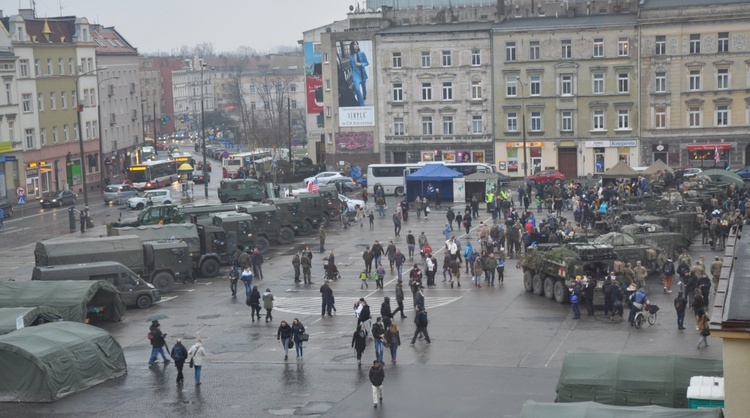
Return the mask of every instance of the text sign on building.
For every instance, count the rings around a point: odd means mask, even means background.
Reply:
[[[352,127],[375,126],[374,107],[370,106],[364,106],[362,107],[351,107],[339,108],[339,127]]]
[[[506,148],[523,148],[525,143],[521,142],[506,142]],[[526,144],[526,148],[543,148],[543,142],[527,142]]]
[[[637,147],[637,140],[599,140],[597,141],[585,141],[585,148],[598,148],[621,147]]]

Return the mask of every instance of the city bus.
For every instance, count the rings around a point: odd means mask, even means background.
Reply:
[[[171,185],[178,177],[177,172],[177,162],[173,160],[160,160],[156,161],[146,161],[140,164],[128,167],[127,178],[132,181],[134,188],[140,191],[158,188]]]
[[[369,193],[373,193],[375,184],[380,184],[387,195],[394,195],[399,196],[404,195],[406,190],[405,185],[405,176],[417,171],[422,168],[427,164],[442,163],[440,162],[420,162],[409,164],[372,164],[368,166],[367,175],[367,187]],[[491,164],[483,163],[454,163],[448,162],[443,164],[452,169],[461,173],[465,176],[478,172],[487,173],[495,173],[496,171]]]

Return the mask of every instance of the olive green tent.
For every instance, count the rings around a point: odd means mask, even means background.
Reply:
[[[650,166],[641,172],[643,173],[641,174],[648,175],[654,174],[660,171],[665,172],[673,172],[673,170],[664,163],[661,159],[658,159]]]
[[[671,355],[655,355],[612,353],[566,353],[564,359],[557,387],[557,401],[563,403],[592,401],[610,405],[638,406],[643,405],[656,405],[673,408],[687,408],[687,390],[692,376],[723,376],[723,361],[700,358]]]
[[[23,322],[23,327],[27,327],[62,320],[62,317],[56,309],[46,306],[28,307],[0,308],[0,335],[6,334],[17,329],[17,321],[19,317]]]
[[[734,172],[721,169],[709,169],[707,170],[703,170],[699,175],[708,177],[714,182],[730,184],[735,184],[739,188],[744,187],[744,180],[739,175]]]
[[[637,177],[641,174],[629,166],[626,162],[621,160],[610,169],[600,176],[604,179],[633,178]]]
[[[540,417],[571,418],[605,417],[612,418],[722,418],[722,412],[719,408],[701,409],[686,409],[668,408],[657,406],[622,406],[606,405],[593,402],[561,403],[541,403],[527,400],[524,404],[521,414],[521,418],[536,418]]]
[[[4,377],[0,380],[0,402],[51,402],[63,397],[125,374],[127,366],[122,348],[119,344],[108,332],[93,326],[71,322],[55,322],[22,329],[0,336],[0,368]]]
[[[39,306],[48,306],[57,310],[62,316],[65,321],[85,322],[88,315],[94,319],[119,321],[124,314],[125,308],[117,288],[112,284],[106,281],[88,281],[70,280],[68,281],[31,281],[27,282],[15,281],[0,282],[0,308]]]

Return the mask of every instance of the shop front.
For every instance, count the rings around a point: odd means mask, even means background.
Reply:
[[[691,143],[686,145],[688,156],[688,165],[691,167],[698,167],[703,169],[718,168],[725,169],[729,164],[730,158],[730,154],[732,150],[732,143],[719,142],[717,143]]]
[[[498,170],[506,174],[511,177],[523,176],[525,174],[524,165],[524,151],[526,151],[526,160],[528,163],[528,174],[532,174],[548,167],[550,163],[554,164],[550,156],[543,153],[544,146],[544,142],[538,141],[527,141],[525,150],[523,142],[510,142],[500,143],[498,147]]]
[[[486,162],[485,158],[486,154],[484,150],[450,150],[446,151],[440,150],[428,150],[421,152],[421,162],[459,162],[470,163],[468,162],[482,163]]]
[[[591,174],[596,175],[601,175],[620,161],[623,161],[631,167],[639,165],[637,157],[638,147],[638,141],[634,139],[630,140],[604,140],[584,141],[583,158],[581,163],[584,167],[579,171],[585,175]]]

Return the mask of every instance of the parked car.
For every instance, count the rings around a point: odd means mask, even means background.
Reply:
[[[746,166],[741,169],[736,171],[736,174],[743,178],[743,180],[748,181],[750,180],[750,166]]]
[[[125,201],[131,197],[137,196],[138,191],[129,184],[118,183],[106,186],[103,192],[103,198],[105,203],[109,203],[115,201]]]
[[[202,171],[193,171],[192,175],[192,179],[195,185],[196,184],[204,184],[208,182],[210,182],[210,174],[206,173],[205,175]]]
[[[312,177],[305,178],[304,183],[306,184],[316,178],[318,179],[318,184],[321,185],[327,184],[331,180],[334,178],[339,178],[344,177],[338,172],[326,171],[328,172],[323,172],[319,173]]]
[[[5,218],[9,218],[12,217],[13,212],[13,208],[11,202],[6,200],[7,201],[4,201],[0,200],[0,209],[2,209]]]
[[[49,206],[56,206],[61,207],[66,204],[76,204],[77,194],[71,191],[67,190],[56,192],[47,192],[43,194],[39,202],[40,202],[42,208],[45,208]]]
[[[212,164],[209,162],[207,162],[207,170],[204,170],[203,168],[203,164],[202,162],[198,162],[196,166],[196,170],[199,171],[204,171],[211,172],[212,170]]]
[[[363,200],[356,199],[352,199],[342,195],[339,195],[339,198],[341,201],[346,203],[350,211],[355,211],[357,210],[357,206],[365,208],[364,209],[366,213],[368,209],[368,208]]]
[[[159,189],[155,190],[144,191],[142,195],[132,197],[127,200],[126,206],[131,209],[135,209],[142,210],[145,206],[158,205],[164,205],[171,204],[173,199],[172,199],[170,191],[166,189]]]
[[[527,178],[528,181],[532,181],[536,184],[542,185],[551,182],[559,184],[564,183],[566,180],[564,174],[558,170],[544,170],[535,174],[529,175]]]
[[[357,184],[359,187],[366,188],[367,186],[367,177],[365,176],[363,177],[362,177],[357,180]]]
[[[698,175],[704,171],[700,168],[691,167],[689,168],[685,168],[683,171],[683,178],[689,178],[694,177]]]

